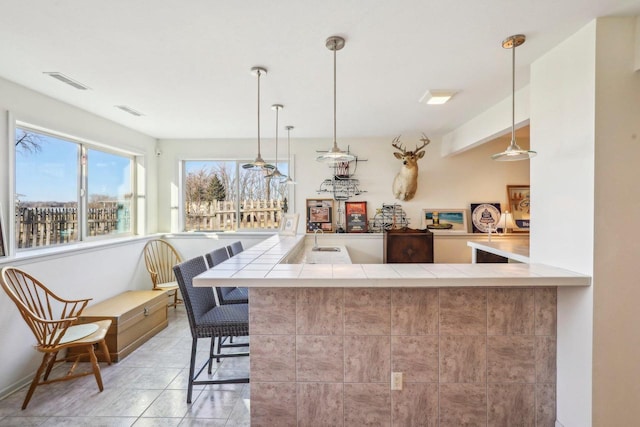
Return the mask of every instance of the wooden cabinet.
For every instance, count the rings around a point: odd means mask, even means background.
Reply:
[[[113,321],[106,337],[107,344],[113,363],[121,360],[158,332],[168,326],[167,311],[167,291],[147,290],[128,291],[88,307],[84,310],[79,318],[79,323],[88,323],[98,320],[109,319]]]
[[[434,263],[434,254],[433,235],[428,229],[420,230],[407,228],[386,231],[384,234],[384,240],[383,259],[384,263]]]
[[[481,250],[477,250],[476,255],[476,263],[508,263],[508,259],[502,256]]]

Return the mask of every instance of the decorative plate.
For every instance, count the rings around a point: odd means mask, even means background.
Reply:
[[[471,204],[471,211],[473,230],[474,233],[488,233],[490,226],[492,232],[496,232],[496,225],[500,218],[501,212],[499,203],[482,203],[480,204]]]

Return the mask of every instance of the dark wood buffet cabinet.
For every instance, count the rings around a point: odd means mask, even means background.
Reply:
[[[384,246],[383,253],[383,263],[434,263],[434,243],[433,234],[427,229],[423,230],[407,228],[402,228],[385,231],[383,241]]]

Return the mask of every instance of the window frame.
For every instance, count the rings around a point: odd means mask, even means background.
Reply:
[[[146,192],[138,187],[139,166],[145,161],[143,155],[124,149],[36,125],[30,122],[15,119],[10,112],[8,123],[9,136],[8,199],[8,212],[10,213],[5,235],[7,255],[11,256],[38,251],[54,251],[61,250],[72,245],[125,238],[136,236],[141,225],[138,218],[140,195]],[[16,158],[17,152],[15,144],[16,133],[19,129],[43,135],[76,144],[78,153],[77,160],[78,239],[71,242],[44,246],[37,246],[25,248],[18,248],[16,238],[16,218],[15,214],[16,204],[15,198],[17,187],[16,177],[17,167]],[[88,164],[82,160],[87,154],[88,150],[95,150],[129,159],[129,179],[131,192],[130,215],[130,229],[126,232],[93,236],[88,236],[88,203],[89,193],[88,189],[89,177],[87,172]]]
[[[235,232],[277,232],[280,228],[240,228],[240,177],[242,164],[251,163],[253,160],[245,159],[238,159],[212,158],[208,157],[204,158],[190,156],[178,159],[179,189],[178,205],[179,215],[178,226],[179,232],[201,232],[212,233],[223,232],[226,230],[186,230],[186,193],[185,189],[187,174],[186,162],[233,162],[236,164],[235,171],[235,178],[236,186],[235,191],[236,197],[234,201],[235,213]],[[291,186],[287,185],[286,196],[289,209],[288,213],[293,213],[294,204],[293,202],[294,192]],[[287,164],[287,169],[290,174],[293,169],[293,160],[279,160],[278,165]],[[268,163],[275,163],[275,159],[264,159]]]

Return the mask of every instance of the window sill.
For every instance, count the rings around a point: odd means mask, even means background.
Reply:
[[[74,253],[83,252],[83,253],[100,250],[110,247],[114,247],[129,244],[133,242],[142,241],[157,237],[159,235],[149,235],[145,236],[133,236],[103,239],[86,242],[75,243],[43,248],[26,249],[11,256],[0,258],[0,266],[25,264],[35,260],[45,260],[58,258],[67,256]]]

